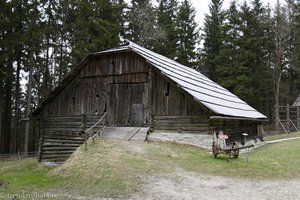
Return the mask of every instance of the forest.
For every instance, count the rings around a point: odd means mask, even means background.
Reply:
[[[15,153],[22,152],[26,149],[34,150],[37,144],[30,141],[28,147],[26,133],[30,128],[28,118],[30,114],[64,78],[83,58],[93,51],[97,51],[121,44],[127,39],[193,68],[199,71],[237,95],[259,111],[268,116],[271,123],[274,118],[274,113],[278,105],[293,104],[300,91],[300,2],[296,0],[287,0],[282,4],[278,1],[276,5],[264,5],[262,0],[242,1],[232,0],[229,7],[223,7],[223,0],[210,0],[209,11],[205,16],[204,25],[196,21],[196,11],[190,0],[133,0],[129,2],[122,0],[16,0],[0,0],[0,148],[0,153]]]

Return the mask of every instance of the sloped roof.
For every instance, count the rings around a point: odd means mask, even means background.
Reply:
[[[292,106],[300,106],[300,94],[295,101]]]
[[[138,45],[130,41],[127,46],[123,46],[115,48],[100,52],[96,52],[95,54],[100,54],[104,53],[121,51],[130,49],[146,59],[148,62],[162,72],[162,74],[166,76],[175,82],[184,90],[194,97],[194,99],[202,104],[210,110],[217,114],[222,115],[237,117],[253,118],[258,119],[267,117],[260,113],[245,102],[229,91],[211,80],[199,72],[193,69],[178,63],[177,62]]]
[[[245,102],[229,91],[211,80],[199,72],[193,69],[178,63],[177,62],[138,45],[132,42],[128,42],[128,44],[106,50],[97,52],[90,54],[92,56],[108,53],[126,51],[132,51],[138,54],[144,58],[152,65],[159,70],[164,75],[175,82],[181,88],[188,93],[194,97],[194,99],[206,107],[214,113],[218,115],[224,115],[226,116],[237,117],[259,119],[263,119],[268,118],[260,113]],[[89,59],[89,55],[82,63],[86,63],[85,60]],[[77,66],[74,71],[79,71]]]

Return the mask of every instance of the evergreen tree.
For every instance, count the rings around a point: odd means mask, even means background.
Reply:
[[[125,38],[137,43],[147,48],[153,49],[155,45],[155,41],[160,40],[158,39],[164,38],[164,33],[158,23],[157,17],[156,16],[155,9],[152,4],[150,0],[132,0],[131,5],[126,13],[126,22],[127,26],[125,28]]]
[[[179,9],[178,16],[176,20],[176,26],[177,46],[176,59],[178,62],[191,67],[195,63],[196,55],[195,48],[196,50],[196,43],[198,40],[197,24],[195,21],[196,10],[193,8],[189,0],[184,0],[180,6]]]
[[[225,14],[227,20],[221,28],[221,35],[220,39],[223,41],[219,48],[219,54],[215,56],[214,62],[217,74],[218,74],[218,82],[223,86],[232,92],[237,93],[237,88],[243,86],[240,84],[240,80],[244,75],[245,71],[244,64],[240,57],[241,50],[240,45],[240,37],[241,39],[240,30],[241,21],[240,19],[240,15],[235,1],[232,1],[228,11],[226,11]]]
[[[294,35],[295,39],[293,43],[294,48],[292,54],[292,61],[294,68],[294,78],[295,88],[295,92],[298,96],[300,93],[300,4],[299,0],[296,4],[295,2],[295,14],[294,12],[295,17],[293,23]]]
[[[1,54],[0,58],[1,66],[1,72],[4,76],[1,82],[2,97],[4,97],[2,103],[3,109],[1,115],[2,120],[1,125],[1,151],[4,153],[12,153],[20,150],[20,142],[23,132],[20,128],[20,119],[24,106],[21,102],[24,102],[24,96],[22,95],[20,82],[22,78],[21,71],[28,71],[28,59],[29,51],[34,51],[33,45],[39,46],[42,42],[38,37],[40,30],[39,28],[33,30],[33,26],[40,23],[39,18],[38,1],[29,2],[20,0],[18,1],[12,1],[2,2],[1,8],[5,8],[2,13],[0,25],[1,27],[1,47]],[[36,57],[40,57],[40,52],[36,52]]]
[[[270,107],[270,102],[266,103],[267,99],[264,97],[270,96],[271,90],[270,86],[272,81],[269,71],[270,58],[269,54],[272,41],[269,36],[269,30],[272,25],[270,22],[270,17],[266,11],[260,0],[254,0],[252,3],[252,9],[245,1],[238,9],[236,1],[232,1],[230,7],[225,14],[226,19],[223,26],[221,26],[220,39],[222,42],[219,49],[219,53],[214,60],[216,71],[218,75],[218,82],[223,86],[239,96],[240,97],[259,110],[267,113]]]
[[[164,37],[158,39],[155,43],[155,51],[172,59],[174,59],[176,56],[177,39],[176,34],[176,21],[178,10],[178,1],[176,0],[161,0],[158,7],[157,12],[158,24],[161,28],[163,32]]]
[[[273,82],[274,88],[274,95],[275,113],[275,117],[277,130],[279,130],[279,125],[278,121],[279,113],[280,100],[281,92],[284,92],[281,90],[282,76],[286,66],[286,53],[288,45],[288,33],[287,31],[288,21],[285,8],[278,1],[275,10],[274,16],[275,24],[274,29],[275,35],[274,42],[275,46],[274,51],[273,70],[274,84]]]
[[[74,22],[71,27],[71,32],[73,39],[72,44],[72,50],[71,55],[74,59],[74,63],[80,62],[89,52],[117,45],[119,42],[119,35],[122,31],[121,22],[120,23],[123,7],[113,1],[109,0],[93,0],[91,1],[76,1],[73,8],[73,12],[72,19]]]
[[[209,14],[205,15],[205,19],[203,31],[204,31],[202,37],[204,41],[203,43],[202,56],[202,64],[203,66],[201,70],[203,73],[207,74],[209,78],[215,81],[217,81],[218,76],[216,72],[215,60],[217,55],[219,55],[220,45],[221,47],[222,43],[221,27],[223,23],[224,18],[222,8],[223,0],[212,0],[209,6]]]
[[[272,74],[273,70],[273,62],[275,45],[274,41],[275,35],[274,28],[274,20],[272,16],[272,11],[270,7],[270,5],[269,5],[265,7],[265,13],[261,20],[261,23],[263,23],[264,31],[263,44],[262,48],[264,53],[263,52],[264,57],[263,58],[266,69],[265,74],[262,80],[259,81],[261,81],[263,85],[261,89],[263,91],[261,97],[259,97],[263,99],[263,103],[265,104],[264,109],[261,110],[264,114],[273,119],[274,113],[274,103],[273,99],[274,95],[273,82],[273,78]]]
[[[269,21],[266,7],[264,7],[261,0],[253,0],[252,4],[252,8],[250,10],[250,15],[251,17],[249,23],[252,23],[248,27],[250,33],[249,36],[248,45],[245,47],[251,50],[252,56],[250,60],[249,58],[248,64],[250,68],[251,84],[253,88],[253,93],[248,95],[248,100],[251,105],[255,106],[255,108],[262,112],[266,112],[266,97],[270,88],[272,81],[271,75],[269,74],[268,67],[268,60],[265,60],[269,45],[265,38],[268,36],[266,34],[270,25],[266,23]]]

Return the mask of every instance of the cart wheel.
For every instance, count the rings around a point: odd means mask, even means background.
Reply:
[[[232,154],[234,158],[238,158],[239,154],[239,149],[235,149],[237,150],[233,150],[232,153]],[[239,146],[235,141],[232,147],[234,149],[235,148],[239,148]]]
[[[214,157],[216,158],[218,154],[218,146],[214,143],[216,142],[213,142],[212,147],[212,152]]]

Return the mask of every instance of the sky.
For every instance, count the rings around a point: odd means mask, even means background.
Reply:
[[[196,21],[201,27],[204,21],[205,15],[206,14],[209,12],[209,3],[210,5],[211,0],[191,0],[191,1],[193,5],[196,10]],[[277,0],[262,0],[263,4],[267,6],[268,2],[273,9],[277,2]],[[224,0],[223,5],[223,9],[228,8],[232,0]],[[241,4],[245,1],[243,0],[238,0],[239,4]],[[280,3],[284,3],[285,2],[284,0],[280,0]],[[250,2],[253,0],[247,0],[247,1],[250,5]]]

